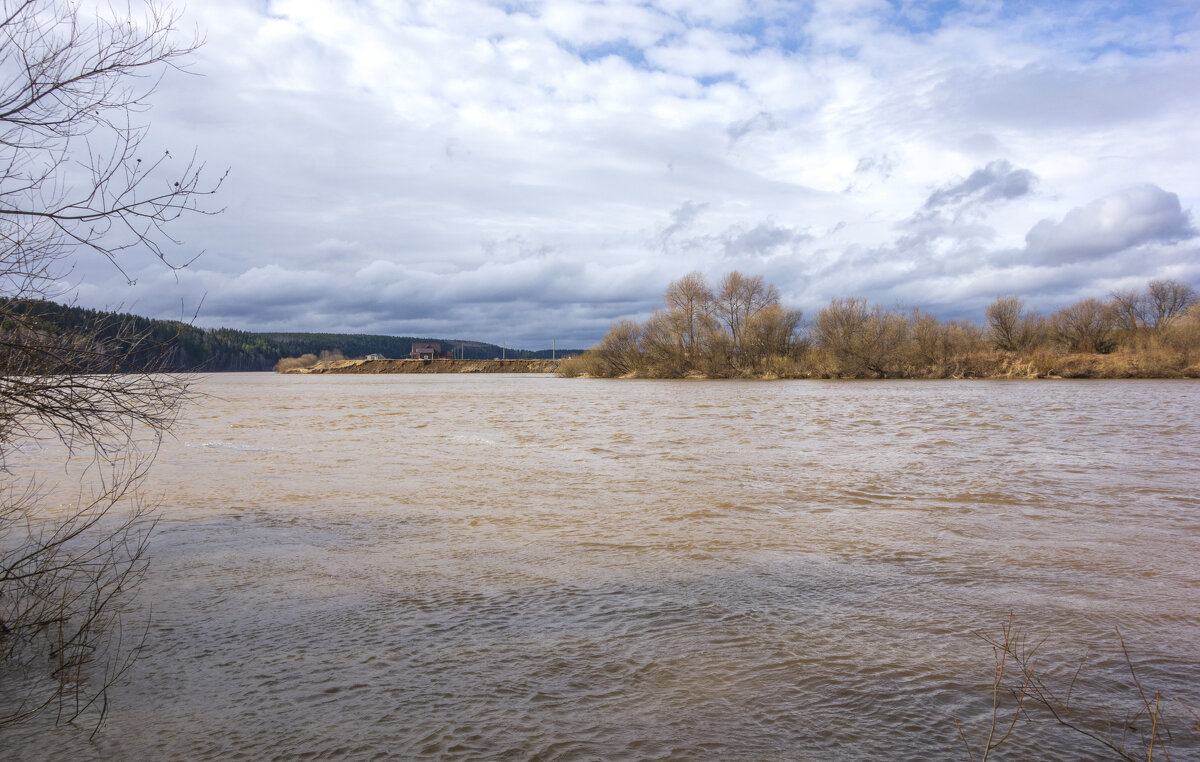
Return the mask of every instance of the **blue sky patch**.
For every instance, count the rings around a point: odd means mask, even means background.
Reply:
[[[589,62],[613,56],[621,57],[635,67],[645,69],[650,68],[646,61],[644,51],[626,40],[607,41],[599,44],[576,48],[566,47],[585,62]]]

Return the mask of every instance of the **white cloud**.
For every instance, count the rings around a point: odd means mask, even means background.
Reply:
[[[83,263],[73,278],[84,303],[134,305],[144,313],[175,317],[206,294],[200,323],[245,328],[425,333],[538,344],[548,323],[582,344],[596,340],[612,318],[645,315],[669,281],[697,269],[714,278],[732,267],[761,272],[807,310],[847,294],[930,306],[945,314],[969,314],[999,290],[1040,298],[1108,292],[1114,282],[1157,277],[1200,278],[1188,214],[1199,203],[1200,25],[1196,9],[1149,7],[1118,17],[1089,2],[1025,8],[982,1],[960,4],[769,0],[565,0],[510,3],[294,0],[208,0],[187,10],[208,37],[187,75],[168,74],[153,102],[149,148],[184,154],[195,145],[212,166],[233,169],[219,200],[225,214],[183,221],[175,232],[205,256],[177,278],[146,259],[130,263],[139,286],[127,290],[103,263]]]
[[[1178,196],[1148,184],[1126,189],[1069,211],[1061,221],[1043,220],[1030,230],[1026,237],[1028,253],[1039,261],[1054,263],[1096,259],[1149,243],[1169,243],[1194,238],[1197,234],[1190,221],[1189,215],[1182,210]]]

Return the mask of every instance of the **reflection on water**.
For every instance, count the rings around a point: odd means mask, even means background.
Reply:
[[[151,481],[165,503],[144,598],[154,609],[149,645],[131,684],[116,693],[109,721],[98,737],[31,728],[15,734],[15,758],[289,759],[293,758],[628,759],[966,758],[952,718],[981,740],[990,698],[991,650],[974,633],[996,634],[1009,613],[1040,638],[1044,669],[1070,672],[1089,645],[1098,653],[1076,690],[1106,702],[1115,717],[1131,710],[1127,670],[1113,652],[1118,624],[1148,687],[1200,707],[1200,386],[1187,382],[661,382],[565,380],[546,377],[227,375],[202,380],[208,394],[160,457]],[[1046,725],[1021,725],[1010,757],[1094,759],[1101,751]],[[1173,728],[1180,755],[1200,755],[1200,736],[1185,723]]]

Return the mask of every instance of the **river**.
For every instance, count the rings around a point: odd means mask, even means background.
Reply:
[[[109,719],[97,735],[37,723],[7,732],[5,759],[821,759],[968,759],[956,718],[977,758],[991,717],[993,652],[984,637],[998,637],[1008,617],[1037,649],[1037,675],[1088,722],[1114,720],[1107,730],[1136,751],[1140,701],[1118,639],[1118,628],[1145,693],[1161,692],[1175,759],[1200,759],[1200,733],[1177,702],[1200,712],[1200,381],[798,382],[570,380],[544,376],[290,376],[229,373],[199,379],[202,393],[159,455],[146,490],[162,504],[141,601],[153,612],[146,650],[127,683],[112,693]],[[1105,750],[1052,721],[1032,702],[999,754],[1008,759],[1097,759]]]

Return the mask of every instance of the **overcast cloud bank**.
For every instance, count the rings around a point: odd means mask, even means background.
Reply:
[[[733,269],[762,274],[779,287],[785,302],[812,313],[832,297],[855,296],[976,319],[995,295],[1013,293],[1046,308],[1167,277],[1200,286],[1200,245],[1192,212],[1200,196],[1200,36],[1200,9],[1193,2],[1065,3],[824,1],[388,2],[381,0],[204,0],[186,11],[208,38],[188,74],[167,75],[148,114],[151,143],[187,156],[195,146],[211,166],[233,169],[221,197],[222,216],[189,220],[176,231],[201,258],[175,275],[148,261],[131,263],[132,288],[109,268],[87,262],[69,276],[81,302],[162,317],[190,316],[203,299],[198,324],[258,330],[314,330],[472,338],[527,347],[591,345],[619,317],[645,318],[668,283],[695,269],[712,278]]]

